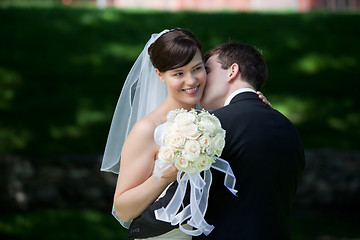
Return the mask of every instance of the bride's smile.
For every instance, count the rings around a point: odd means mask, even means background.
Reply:
[[[200,85],[197,86],[197,87],[189,89],[185,89],[182,91],[184,91],[188,94],[195,94],[199,91],[199,87]]]

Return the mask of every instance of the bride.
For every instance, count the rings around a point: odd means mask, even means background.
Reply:
[[[172,30],[165,30],[158,34],[153,34],[130,71],[125,82],[115,110],[109,133],[104,155],[101,170],[112,172],[118,175],[113,205],[113,215],[124,227],[128,228],[132,220],[138,217],[146,210],[148,206],[155,202],[176,179],[178,171],[174,165],[164,171],[160,179],[156,180],[153,176],[154,165],[160,146],[156,144],[154,137],[157,127],[166,122],[168,113],[173,110],[182,108],[188,110],[195,107],[202,97],[206,82],[206,73],[202,55],[202,48],[200,42],[189,30],[176,28]],[[190,239],[193,237],[186,234],[178,228],[170,228],[168,232],[149,239]],[[185,224],[184,228],[189,229],[189,225]],[[264,97],[260,94],[260,98]]]
[[[114,203],[115,215],[125,227],[129,226],[129,222],[140,215],[149,205],[153,203],[168,186],[176,180],[178,170],[173,166],[164,171],[159,181],[152,177],[154,165],[159,148],[154,139],[155,128],[165,122],[169,111],[181,108],[189,110],[196,107],[202,96],[206,81],[206,73],[202,57],[202,46],[192,33],[185,29],[174,29],[170,31],[165,30],[159,34],[152,36],[130,72],[125,83],[115,111],[104,155],[102,166],[102,171],[111,171],[119,174],[114,197]],[[191,239],[191,236],[187,235],[178,229],[164,235],[154,239],[168,238],[170,233],[172,239]]]

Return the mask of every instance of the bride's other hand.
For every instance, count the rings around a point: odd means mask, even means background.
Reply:
[[[164,171],[166,175],[158,182],[152,175],[154,167],[154,160],[158,147],[154,140],[154,124],[146,118],[143,118],[136,123],[133,127],[126,139],[122,149],[119,174],[114,196],[114,205],[118,218],[126,222],[132,220],[141,215],[144,210],[157,199],[170,183],[176,179],[176,172],[172,169],[168,169],[168,171]]]
[[[270,107],[272,107],[272,105],[262,93],[262,92],[259,91],[255,92],[257,93],[259,98],[267,105]]]
[[[173,165],[172,165],[162,173],[161,177],[161,181],[164,181],[170,184],[171,183],[175,181],[176,181],[177,177],[178,169]]]

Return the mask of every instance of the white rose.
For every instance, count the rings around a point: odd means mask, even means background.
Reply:
[[[158,158],[165,161],[170,161],[172,160],[174,156],[174,152],[172,148],[170,147],[160,147],[159,151]]]
[[[201,115],[200,123],[199,124],[203,127],[205,131],[207,131],[211,133],[215,133],[218,132],[218,129],[221,129],[221,124],[219,120],[216,116],[212,115],[207,112],[203,112]]]
[[[191,173],[195,172],[195,171],[194,167],[193,169],[189,161],[184,157],[180,155],[175,159],[175,165],[179,171],[180,170],[188,173]]]
[[[177,161],[176,161],[180,168],[184,169],[188,167],[189,163],[188,163],[187,159],[181,156],[178,158],[177,157]]]
[[[224,129],[220,128],[218,132],[215,134],[220,136],[218,137],[221,137],[225,139],[226,133],[226,131]]]
[[[195,120],[195,115],[191,113],[185,112],[184,113],[180,113],[180,114],[176,116],[175,121],[175,127],[178,129],[183,129],[187,127],[188,125],[192,124]]]
[[[204,149],[204,153],[205,153],[210,156],[212,156],[216,154],[215,151],[215,149],[211,147],[206,148]]]
[[[225,143],[224,134],[220,133],[219,133],[214,137],[212,142],[213,148],[217,156],[220,156],[225,145]]]
[[[195,165],[197,171],[200,172],[201,172],[210,168],[212,163],[215,162],[214,159],[206,155],[201,155],[197,160],[196,164]]]
[[[214,115],[210,115],[209,117],[215,126],[217,128],[221,128],[221,123],[219,119],[215,116]]]
[[[192,123],[193,124],[188,125],[183,131],[184,135],[189,139],[197,139],[200,135],[200,133],[197,126],[196,125]]]
[[[199,142],[201,147],[204,148],[209,148],[211,145],[211,138],[207,135],[202,135],[204,136],[200,137]]]
[[[226,131],[220,127],[218,128],[216,128],[213,133],[216,134],[220,133],[225,139]]]
[[[165,136],[167,135],[171,135],[173,133],[177,132],[175,128],[174,123],[168,122],[166,125]]]
[[[169,135],[168,134],[165,140],[165,144],[175,148],[177,149],[181,148],[184,144],[186,139],[182,134],[177,133],[173,133]]]
[[[195,140],[187,140],[185,144],[182,153],[184,157],[190,161],[193,161],[199,156],[201,148],[199,142]]]
[[[201,125],[204,130],[205,131],[211,134],[215,133],[214,132],[218,127],[216,123],[217,122],[214,122],[212,117],[209,115],[208,115],[201,117],[201,121],[200,119],[199,125]]]

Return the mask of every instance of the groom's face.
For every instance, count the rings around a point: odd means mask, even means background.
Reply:
[[[220,64],[217,60],[217,55],[214,55],[207,60],[205,64],[207,75],[207,80],[205,88],[204,93],[201,99],[200,104],[203,108],[210,110],[214,110],[223,107],[226,99],[227,89],[227,76],[228,70],[223,69]]]

